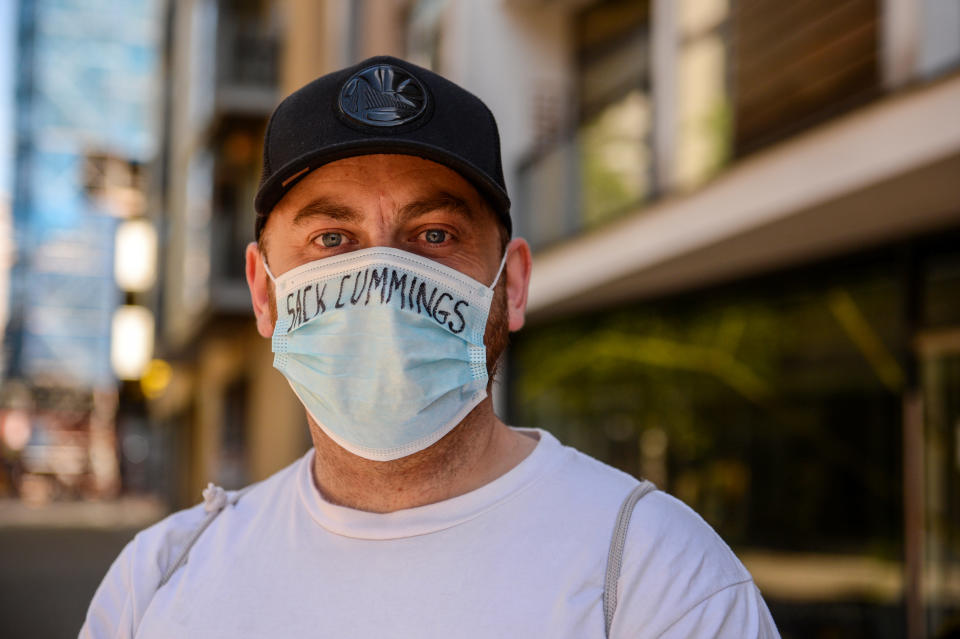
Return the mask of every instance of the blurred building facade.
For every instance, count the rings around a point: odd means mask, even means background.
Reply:
[[[649,477],[703,514],[749,565],[786,636],[944,637],[960,614],[958,458],[960,202],[960,2],[653,1],[647,2],[512,2],[493,10],[449,2],[444,42],[461,42],[467,26],[500,22],[497,52],[511,62],[487,66],[478,49],[448,57],[449,70],[493,103],[499,120],[515,120],[505,137],[519,146],[513,192],[519,231],[536,248],[529,325],[514,342],[509,383],[513,420],[554,430],[567,441],[630,472]],[[536,16],[548,7],[559,24],[549,31]],[[496,74],[509,68],[514,89]]]
[[[354,0],[177,0],[170,3],[162,188],[154,194],[166,217],[158,348],[173,365],[172,383],[151,401],[150,413],[174,439],[170,455],[180,466],[170,493],[189,504],[207,479],[234,486],[264,477],[309,447],[303,411],[272,363],[269,342],[254,331],[243,274],[243,248],[252,238],[263,126],[278,98],[320,74],[377,53],[395,53],[445,74],[485,99],[499,122],[516,229],[536,250],[528,326],[515,339],[504,381],[506,411],[513,423],[550,429],[565,441],[632,473],[649,477],[702,513],[742,556],[769,600],[785,637],[944,637],[960,612],[960,154],[960,5],[956,0],[856,0],[783,3],[766,0]]]
[[[0,420],[2,459],[0,494],[19,494],[45,500],[57,496],[101,496],[115,494],[121,482],[115,424],[118,400],[117,379],[110,363],[114,312],[126,300],[114,279],[114,233],[123,218],[146,217],[146,177],[143,169],[155,153],[155,104],[158,98],[159,2],[152,0],[122,3],[21,0],[6,9],[5,16],[13,21],[14,88],[14,159],[9,217],[4,214],[3,281],[4,335]]]
[[[162,160],[163,188],[156,194],[165,213],[162,288],[157,336],[159,352],[172,364],[171,384],[151,400],[150,413],[155,425],[169,435],[167,454],[175,466],[165,490],[179,506],[195,502],[206,480],[234,487],[262,477],[281,463],[260,469],[258,456],[276,454],[286,462],[298,453],[303,436],[296,432],[301,423],[289,413],[290,402],[277,401],[273,411],[257,410],[257,406],[271,404],[271,395],[282,396],[283,388],[265,375],[270,368],[269,345],[256,338],[244,276],[243,250],[252,233],[251,203],[258,179],[260,140],[265,122],[280,95],[280,59],[281,25],[271,3],[190,0],[169,2]],[[249,433],[253,422],[263,425],[259,433],[270,433],[272,441],[262,442]]]
[[[207,480],[232,488],[262,479],[304,453],[311,446],[303,410],[282,376],[272,368],[270,341],[259,336],[254,326],[244,270],[244,250],[253,237],[253,200],[259,180],[263,133],[268,117],[281,97],[351,57],[345,30],[354,18],[350,4],[292,0],[277,2],[253,0],[175,0],[169,3],[162,169],[164,186],[154,194],[165,214],[164,268],[157,340],[159,353],[173,364],[170,385],[150,399],[150,417],[167,438],[166,457],[173,465],[164,489],[179,506],[195,502]]]

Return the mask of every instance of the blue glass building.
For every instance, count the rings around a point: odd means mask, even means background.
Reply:
[[[28,383],[88,390],[114,384],[110,363],[110,326],[112,313],[122,298],[114,283],[112,271],[114,229],[120,216],[143,213],[143,166],[154,156],[156,143],[159,57],[162,24],[159,0],[132,0],[119,3],[106,0],[22,0],[19,4],[16,48],[15,149],[12,207],[17,258],[11,277],[10,321],[7,328],[5,377],[23,380]]]

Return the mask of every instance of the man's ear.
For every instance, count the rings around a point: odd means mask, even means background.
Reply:
[[[264,337],[271,338],[274,328],[274,319],[270,306],[270,288],[273,284],[268,277],[264,268],[263,257],[256,242],[252,242],[247,245],[245,256],[246,262],[245,267],[246,277],[250,293],[258,331]]]
[[[507,246],[507,258],[505,266],[505,270],[509,328],[511,332],[519,330],[524,325],[529,283],[532,265],[532,259],[529,244],[522,238],[514,238]]]

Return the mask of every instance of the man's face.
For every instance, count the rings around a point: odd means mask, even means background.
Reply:
[[[492,284],[504,250],[505,238],[496,216],[469,181],[445,166],[417,157],[401,155],[367,155],[340,160],[315,169],[285,195],[270,214],[261,238],[262,253],[275,276],[308,262],[374,246],[386,246],[408,251],[441,263],[488,285]],[[496,361],[505,346],[507,332],[522,327],[529,267],[529,250],[523,240],[513,240],[507,250],[518,255],[508,259],[508,273],[513,270],[511,286],[505,284],[509,274],[502,276],[494,296],[487,328],[488,368]],[[247,253],[247,273],[261,335],[271,336],[277,316],[272,286],[262,274],[261,252],[252,244]]]

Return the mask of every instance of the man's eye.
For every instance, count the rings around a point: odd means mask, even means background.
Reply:
[[[327,248],[334,248],[340,246],[343,240],[343,235],[340,233],[329,232],[331,233],[325,233],[320,236],[320,240],[323,246]]]
[[[426,242],[433,244],[439,244],[444,242],[447,238],[447,231],[439,229],[426,230],[424,235]]]

